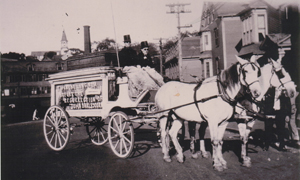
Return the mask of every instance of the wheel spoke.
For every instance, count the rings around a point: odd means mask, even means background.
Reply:
[[[57,144],[57,132],[55,135],[55,149],[57,146],[56,147]]]
[[[53,130],[51,130],[45,135],[49,136],[48,135],[53,132]]]
[[[105,128],[101,127],[100,126],[101,131],[105,131],[107,134],[107,130]]]
[[[91,135],[92,133],[96,128],[95,126],[90,132]]]
[[[122,143],[123,145],[122,140],[124,139],[120,139],[120,144],[119,149],[121,156],[123,152],[122,151]]]
[[[48,118],[50,122],[51,122],[54,127],[55,125],[53,121],[52,121],[51,117],[47,116],[45,117]]]
[[[59,114],[58,124],[60,124],[62,117],[62,111],[59,111],[60,116]]]
[[[105,135],[101,132],[101,135],[104,141],[106,138],[103,136]]]
[[[60,146],[61,148],[62,144],[60,136],[62,136],[60,133],[60,131],[56,131],[58,132],[57,135],[58,140],[59,144],[59,148]]]
[[[125,151],[128,152],[128,150],[125,140],[123,138],[123,143]]]
[[[132,143],[131,142],[125,135],[124,138],[128,143]]]
[[[64,135],[59,131],[58,130],[59,135],[63,138],[64,141],[66,141],[66,139]]]
[[[53,130],[53,134],[49,142],[52,144],[53,139],[55,135],[55,132]],[[50,134],[50,133],[49,132],[49,134]]]
[[[115,117],[114,119],[113,119],[115,123],[118,130],[119,131],[120,130],[119,125],[116,121]]]
[[[46,127],[51,127],[49,128],[54,127],[48,124],[45,124]]]
[[[117,140],[117,141],[114,147],[112,148],[116,149],[118,144],[119,144],[120,140]]]
[[[112,127],[110,128],[118,134],[119,132],[119,131]]]

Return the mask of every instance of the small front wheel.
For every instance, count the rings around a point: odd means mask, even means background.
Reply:
[[[106,119],[102,119],[101,117],[97,117],[95,118],[91,118],[91,120],[87,126],[86,124],[86,130],[90,138],[92,143],[96,145],[101,145],[105,144],[108,140],[108,135],[107,131],[108,125],[108,120]]]
[[[66,146],[69,140],[70,136],[70,126],[68,117],[66,112],[61,107],[57,106],[51,106],[47,111],[44,118],[43,129],[44,135],[47,143],[50,148],[56,151],[60,151],[64,149]]]
[[[134,132],[131,122],[128,121],[128,116],[123,112],[119,111],[114,113],[113,113],[110,119],[108,127],[108,133],[109,141],[111,148],[115,155],[116,155],[121,158],[125,158],[129,157],[132,152],[134,144]]]

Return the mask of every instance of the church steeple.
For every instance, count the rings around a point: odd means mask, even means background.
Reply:
[[[64,30],[63,30],[61,42],[61,55],[65,55],[67,53],[68,49],[68,41]]]

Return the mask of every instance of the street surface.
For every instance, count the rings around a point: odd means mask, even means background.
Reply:
[[[239,135],[237,133],[236,123],[230,123],[224,137],[223,152],[224,158],[228,164],[228,169],[222,172],[218,172],[213,169],[211,156],[207,159],[199,157],[198,159],[192,159],[189,149],[189,141],[185,138],[184,147],[185,162],[181,164],[177,162],[175,156],[172,157],[172,163],[163,162],[161,149],[156,142],[156,134],[154,129],[150,127],[136,132],[135,137],[136,141],[133,155],[127,159],[121,159],[114,155],[110,148],[108,143],[102,146],[97,146],[91,143],[86,132],[84,126],[75,128],[74,132],[66,149],[60,152],[55,152],[48,147],[44,138],[42,127],[42,120],[38,121],[7,125],[2,125],[1,132],[1,179],[6,180],[11,180],[20,179],[24,180],[69,179],[103,179],[107,180],[112,179],[136,179],[140,180],[151,179],[194,179],[229,180],[252,179],[259,180],[280,179],[297,180],[300,178],[299,169],[300,162],[299,149],[289,148],[289,152],[279,152],[274,148],[270,148],[268,152],[262,151],[262,144],[263,124],[261,121],[257,121],[252,134],[253,140],[249,142],[248,153],[252,160],[252,167],[248,168],[242,167],[239,161],[240,147]],[[207,139],[206,146],[207,150],[211,151],[209,139]],[[188,131],[186,131],[186,138],[188,135]]]

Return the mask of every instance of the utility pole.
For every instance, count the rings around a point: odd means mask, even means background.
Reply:
[[[174,4],[175,3],[165,5],[170,7],[170,12],[166,12],[169,13],[175,13],[177,14],[178,22],[178,53],[179,51],[178,57],[179,55],[178,60],[179,76],[179,80],[182,81],[183,81],[182,66],[182,51],[181,34],[180,29],[183,28],[191,27],[191,25],[185,26],[180,26],[180,13],[189,13],[192,11],[187,11],[184,9],[185,5],[190,5],[190,3],[180,3]]]
[[[162,56],[162,39],[166,39],[164,38],[161,38],[157,39],[153,39],[155,40],[159,40],[160,55],[160,74],[163,75],[163,71],[162,64],[163,61]]]

